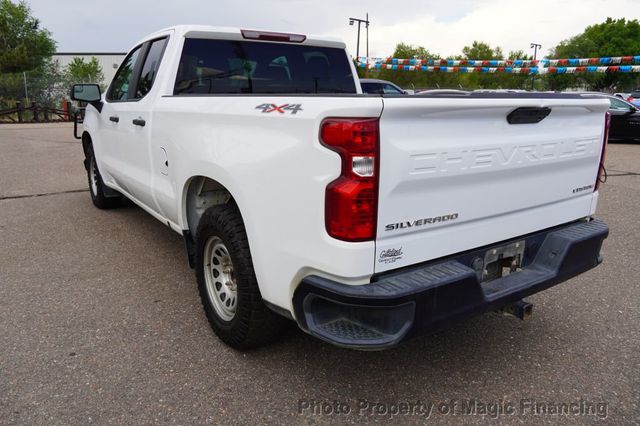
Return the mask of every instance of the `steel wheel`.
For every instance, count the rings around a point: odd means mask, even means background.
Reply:
[[[197,227],[195,244],[196,256],[196,273],[199,293],[206,316],[214,332],[223,342],[236,349],[242,350],[259,347],[280,337],[287,321],[267,307],[262,298],[254,270],[248,240],[242,219],[235,202],[231,201],[227,204],[212,206],[204,212]]]
[[[220,238],[216,236],[211,236],[206,243],[204,253],[204,273],[207,293],[210,301],[219,317],[225,321],[231,321],[234,317],[236,313],[237,303],[237,288],[232,261],[227,248]]]

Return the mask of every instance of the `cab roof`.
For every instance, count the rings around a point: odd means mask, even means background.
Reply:
[[[247,40],[242,34],[242,30],[249,30],[257,32],[277,33],[288,34],[300,34],[290,32],[248,28],[198,25],[175,25],[177,26],[168,27],[147,35],[136,44],[137,45],[149,40],[155,38],[172,33],[179,37],[194,38],[211,38],[233,40]],[[295,43],[298,44],[331,47],[345,49],[347,45],[339,39],[331,37],[304,34],[307,38],[301,43]]]

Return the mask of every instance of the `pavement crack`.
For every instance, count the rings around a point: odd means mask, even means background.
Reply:
[[[29,198],[33,198],[46,196],[50,196],[66,194],[85,192],[89,189],[75,189],[73,190],[68,190],[64,191],[52,192],[32,194],[21,195],[9,196],[0,196],[0,201],[7,200],[16,199]]]
[[[621,170],[615,170],[611,169],[607,171],[607,177],[630,176],[640,176],[640,173]],[[613,172],[614,174],[610,173]]]

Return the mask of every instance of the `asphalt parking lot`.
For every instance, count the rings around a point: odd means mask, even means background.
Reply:
[[[596,269],[529,299],[535,305],[533,318],[528,323],[494,313],[461,323],[446,331],[382,352],[359,352],[334,348],[292,327],[277,345],[242,354],[226,347],[213,334],[202,311],[193,273],[187,265],[181,237],[132,204],[110,212],[94,209],[87,192],[81,149],[68,124],[0,125],[0,424],[62,424],[219,423],[223,422],[310,423],[385,421],[391,418],[414,423],[437,422],[479,422],[494,418],[510,423],[551,423],[601,420],[619,424],[640,423],[640,223],[640,144],[609,144],[607,156],[608,181],[602,188],[598,216],[609,224],[611,233],[604,246],[605,263]],[[526,401],[594,407],[589,413],[566,415],[534,412]],[[473,400],[479,408],[474,416],[458,409]],[[402,402],[420,408],[398,414]]]

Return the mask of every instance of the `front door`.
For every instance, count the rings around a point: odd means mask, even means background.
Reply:
[[[139,149],[135,149],[144,141],[132,143],[130,133],[134,130],[130,112],[135,73],[140,67],[144,46],[140,45],[133,49],[124,60],[116,74],[105,97],[105,102],[101,113],[102,129],[102,139],[99,149],[96,153],[103,178],[106,182],[114,183],[131,196],[138,198],[142,191],[133,183],[134,177],[139,173],[131,169],[131,157],[139,155]]]

